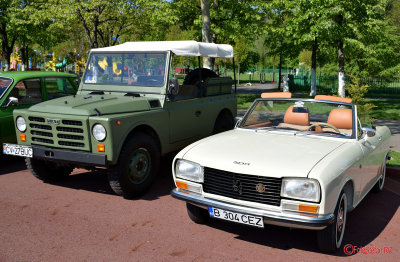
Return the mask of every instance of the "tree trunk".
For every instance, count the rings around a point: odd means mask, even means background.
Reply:
[[[316,74],[317,54],[318,46],[317,39],[315,36],[314,42],[312,48],[312,57],[311,76],[311,87],[310,96],[314,97],[316,94]]]
[[[338,90],[338,94],[340,97],[344,97],[345,95],[345,78],[344,63],[343,46],[343,42],[342,40],[338,40],[337,44],[338,46],[338,62],[339,66],[338,75],[338,82],[339,86]]]
[[[237,85],[239,85],[240,81],[240,63],[238,63],[238,72]]]
[[[280,53],[279,60],[279,69],[278,78],[279,76],[278,85],[278,91],[280,91],[281,87],[282,77],[281,73],[282,65],[282,56]]]
[[[202,17],[202,42],[211,43],[212,43],[211,34],[211,28],[210,9],[209,0],[200,0],[201,5]],[[213,62],[211,58],[209,57],[203,57],[203,67],[206,68],[212,69],[213,67]]]

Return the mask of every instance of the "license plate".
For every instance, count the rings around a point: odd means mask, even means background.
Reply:
[[[26,146],[11,144],[3,144],[3,154],[20,156],[32,158],[33,154],[33,150],[30,146]]]
[[[210,217],[226,220],[234,222],[262,228],[264,227],[263,219],[262,217],[245,214],[238,213],[212,207],[208,207]]]

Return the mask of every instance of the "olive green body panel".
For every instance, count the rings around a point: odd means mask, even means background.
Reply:
[[[212,97],[207,97],[178,101],[164,101],[164,107],[159,103],[151,106],[150,102],[155,100],[154,98],[132,97],[110,94],[105,95],[79,95],[51,100],[32,107],[27,110],[14,110],[14,118],[21,115],[26,119],[28,127],[26,134],[27,142],[17,141],[24,146],[33,144],[62,149],[85,151],[95,154],[105,154],[109,165],[116,164],[120,153],[127,138],[138,130],[152,133],[159,145],[161,154],[165,154],[179,149],[199,139],[212,134],[215,122],[220,112],[228,109],[234,118],[236,110],[236,96],[232,94]],[[95,139],[91,133],[91,129],[96,124],[102,124],[108,132],[105,140],[100,142]],[[59,125],[46,124],[47,119],[55,119],[60,121]],[[97,152],[97,144],[104,144],[105,152]],[[47,126],[49,130],[32,128],[32,124],[36,125]],[[80,136],[79,141],[75,139],[66,139],[65,135]],[[72,123],[79,122],[80,126],[74,126],[64,123],[66,120]],[[44,136],[32,134],[32,132],[41,132]],[[38,123],[30,120],[41,118]],[[72,129],[79,129],[78,131],[68,132]],[[42,142],[52,139],[52,143]],[[71,140],[75,144],[64,143]],[[110,110],[118,113],[110,114]],[[34,142],[31,139],[40,139]],[[17,135],[21,133],[17,129]],[[61,134],[64,138],[58,138]],[[108,113],[103,115],[104,111]]]

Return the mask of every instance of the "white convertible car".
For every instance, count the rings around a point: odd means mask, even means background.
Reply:
[[[334,252],[340,248],[344,236],[347,213],[355,208],[372,188],[376,192],[382,191],[385,179],[386,161],[388,154],[388,138],[392,135],[386,126],[364,128],[357,114],[357,106],[351,103],[351,99],[328,96],[318,96],[313,99],[293,99],[287,94],[272,93],[256,100],[235,129],[206,138],[190,145],[178,153],[173,162],[173,176],[177,187],[171,192],[175,198],[187,201],[188,216],[196,223],[204,223],[211,217],[263,228],[265,224],[317,230],[318,247],[323,251]]]

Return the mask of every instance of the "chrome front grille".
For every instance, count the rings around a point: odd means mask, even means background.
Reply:
[[[241,174],[205,167],[204,170],[204,181],[203,188],[204,192],[218,195],[235,199],[248,201],[275,206],[280,206],[281,198],[280,194],[281,190],[282,180],[281,178],[275,178]],[[263,192],[258,192],[257,187],[259,188],[263,186],[264,188]]]
[[[90,147],[86,121],[74,119],[59,119],[59,116],[40,117],[38,116],[28,116],[29,123],[28,124],[30,130],[29,131],[31,138],[33,144],[72,149],[76,149],[89,151]],[[57,122],[52,121],[54,118]]]

